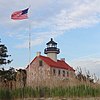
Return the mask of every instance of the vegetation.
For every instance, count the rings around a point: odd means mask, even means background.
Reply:
[[[0,100],[5,100],[5,99],[9,100],[17,98],[24,98],[31,97],[29,98],[34,97],[32,98],[39,97],[60,97],[58,98],[63,97],[99,97],[100,95],[100,87],[98,86],[99,87],[94,87],[87,85],[80,85],[76,86],[73,86],[69,87],[71,86],[65,87],[56,87],[52,88],[44,87],[40,88],[42,87],[33,88],[35,89],[27,87],[23,88],[21,88],[13,90],[8,90],[10,89],[2,90],[1,88],[0,93]]]
[[[8,52],[7,48],[4,44],[0,44],[0,65],[7,64],[11,63],[13,61],[11,60],[6,59],[10,56],[12,55],[8,55],[7,52]],[[0,42],[1,42],[1,41],[0,40]]]
[[[95,83],[99,81],[99,77],[98,79],[97,77],[94,73],[94,75],[91,75],[89,71],[86,71],[84,75],[82,71],[82,70],[79,66],[76,71],[76,79],[79,79],[77,80],[82,81],[87,82],[87,81],[91,83]]]

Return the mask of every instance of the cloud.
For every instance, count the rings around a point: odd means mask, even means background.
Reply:
[[[64,9],[61,10],[59,14],[54,17],[53,20],[54,24],[58,27],[55,27],[55,29],[60,30],[64,30],[64,31],[72,29],[84,27],[88,27],[96,24],[100,22],[100,16],[97,15],[100,15],[100,6],[99,8],[100,1],[98,0],[94,0],[93,2],[83,3],[76,5],[72,8],[68,10]]]
[[[59,35],[59,32],[63,32],[69,30],[77,28],[84,28],[82,27],[86,28],[94,25],[100,22],[100,17],[97,15],[100,15],[100,6],[99,8],[100,1],[98,0],[94,0],[92,3],[91,0],[88,0],[86,3],[86,0],[83,1],[85,2],[81,2],[81,0],[78,0],[75,4],[75,1],[73,4],[72,0],[70,1],[72,2],[68,2],[68,0],[66,3],[71,5],[71,7],[67,8],[64,6],[65,0],[62,7],[60,6],[59,12],[56,8],[56,11],[54,13],[56,14],[52,14],[52,17],[51,15],[46,18],[44,22],[44,20],[41,21],[39,26],[36,27],[39,27],[44,28],[44,27],[54,30],[52,31],[56,31],[56,34]],[[59,5],[62,2],[60,1],[59,0],[57,4]],[[50,31],[49,29],[48,31]]]
[[[40,32],[43,36],[46,32],[46,38],[47,38],[51,37],[48,35],[51,33],[56,33],[52,35],[54,37],[65,33],[66,31],[78,28],[86,28],[94,25],[98,23],[100,23],[100,8],[99,3],[100,5],[100,0],[82,0],[84,1],[78,0],[74,2],[74,0],[69,0],[71,1],[66,0],[60,1],[62,0],[55,1],[57,0],[40,0],[33,2],[34,1],[25,0],[27,1],[21,0],[9,0],[8,2],[5,0],[2,1],[0,1],[1,6],[0,7],[0,12],[2,12],[2,15],[0,19],[0,26],[4,26],[6,31],[10,31],[9,32],[5,32],[9,34],[9,36],[13,36],[15,38],[20,39],[24,39],[25,34],[28,33],[29,27],[29,25],[28,20],[18,21],[12,21],[10,18],[12,12],[15,11],[26,8],[27,7],[30,5],[31,5],[29,12],[29,19],[31,23],[31,33],[34,34],[37,32],[37,34],[40,34]],[[24,45],[23,46],[19,46],[17,47],[27,48],[26,41],[20,45]],[[36,38],[35,38],[37,41],[36,45],[39,45],[40,41],[37,36]],[[46,39],[41,36],[39,36],[39,38],[44,39]],[[32,43],[32,47],[33,46],[36,44]],[[13,5],[13,6],[11,5],[12,3]],[[27,34],[26,36],[28,36]],[[26,3],[23,3],[24,2]],[[21,34],[23,35],[20,35]]]
[[[85,75],[88,70],[92,76],[93,75],[95,74],[99,79],[100,77],[100,72],[99,74],[100,69],[99,65],[100,67],[100,57],[96,57],[90,56],[92,57],[84,57],[71,61],[71,65],[76,69],[78,68],[76,67],[80,67]]]
[[[29,42],[30,42],[30,46],[35,46],[42,43],[44,41],[43,38],[36,38],[36,39],[29,41],[26,41],[22,44],[16,46],[16,48],[29,48]]]
[[[32,48],[32,46],[34,46],[42,44],[43,42],[48,40],[49,37],[56,37],[56,34],[55,33],[45,32],[41,32],[39,33],[40,32],[37,33],[32,36],[32,32],[31,35],[30,41],[28,36],[27,38],[27,41],[23,42],[23,43],[16,46],[16,48],[29,48],[29,41]],[[32,39],[33,36],[34,39]],[[36,35],[36,36],[35,37],[35,35]]]

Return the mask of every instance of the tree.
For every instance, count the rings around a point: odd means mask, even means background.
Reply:
[[[11,60],[6,59],[10,56],[12,55],[8,55],[7,52],[8,52],[7,47],[3,44],[0,43],[0,65],[7,64],[11,63],[13,61]],[[0,40],[0,42],[1,42],[1,41]]]
[[[0,69],[0,82],[2,83],[2,87],[4,87],[12,89],[13,85],[13,82],[17,81],[16,80],[16,72],[14,68],[12,67],[10,67],[9,70],[5,70],[3,67],[1,71]],[[10,84],[9,85],[9,83],[10,83]]]

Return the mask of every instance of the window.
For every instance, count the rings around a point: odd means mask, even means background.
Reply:
[[[43,66],[43,64],[42,60],[39,60],[39,66]]]
[[[58,74],[59,76],[61,72],[59,71],[61,70],[58,70]]]
[[[63,69],[63,77],[65,77],[65,71]]]
[[[67,70],[67,75],[69,78],[69,72]]]
[[[56,70],[54,68],[53,70],[53,75],[57,74],[56,73]]]

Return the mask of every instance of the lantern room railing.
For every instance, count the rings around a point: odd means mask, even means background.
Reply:
[[[55,47],[52,47],[44,49],[44,53],[47,54],[49,52],[54,52],[58,54],[60,53],[60,49],[59,49]]]

